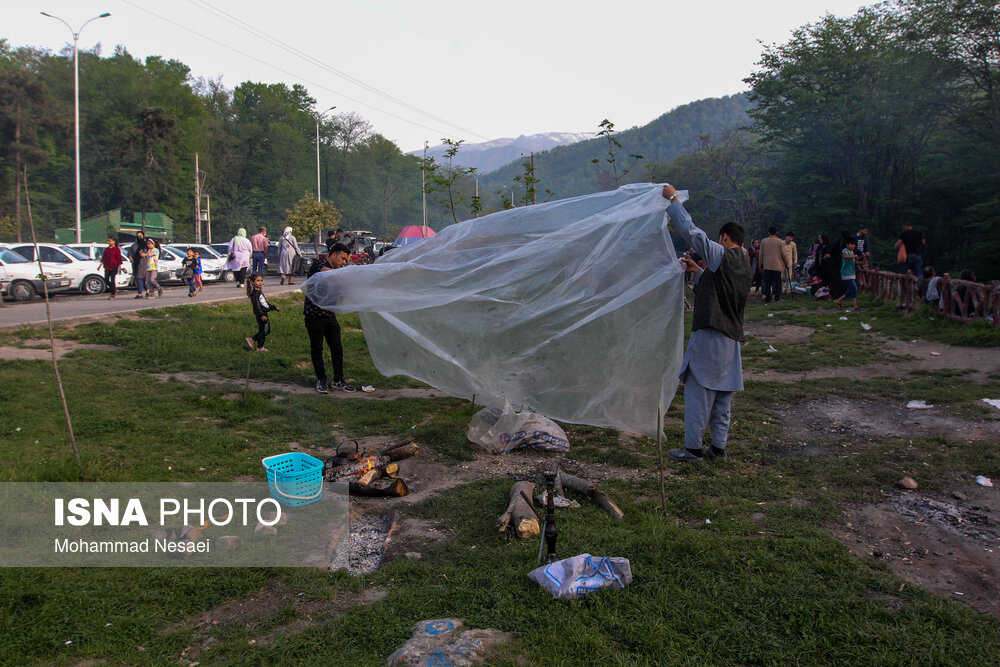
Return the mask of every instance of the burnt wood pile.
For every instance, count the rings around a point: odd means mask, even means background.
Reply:
[[[405,497],[409,492],[406,482],[399,475],[399,461],[412,457],[419,452],[419,447],[410,436],[377,452],[372,449],[362,452],[358,450],[355,442],[355,452],[346,455],[340,453],[325,463],[323,475],[326,481],[348,483],[350,495],[373,497]]]

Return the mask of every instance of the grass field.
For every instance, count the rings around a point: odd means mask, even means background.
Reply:
[[[433,522],[449,539],[422,545],[420,560],[400,558],[360,577],[307,569],[0,569],[0,660],[5,664],[224,664],[382,665],[420,619],[459,616],[470,626],[510,631],[515,642],[492,657],[490,665],[983,665],[1000,656],[1000,620],[901,581],[879,560],[855,558],[827,529],[845,503],[877,502],[900,476],[920,469],[921,489],[942,490],[962,470],[1000,478],[1000,449],[939,437],[825,443],[826,448],[850,447],[852,456],[815,458],[782,456],[789,443],[781,416],[789,404],[804,395],[898,400],[918,394],[958,417],[987,418],[980,396],[1000,396],[1000,376],[974,383],[960,373],[913,373],[894,378],[808,380],[799,383],[751,382],[735,401],[729,460],[717,465],[668,467],[666,517],[660,508],[655,442],[640,438],[621,443],[616,432],[567,424],[572,446],[567,457],[585,468],[594,463],[639,469],[644,474],[602,484],[627,514],[617,523],[591,504],[559,514],[560,553],[627,556],[636,579],[631,587],[570,602],[555,602],[524,575],[534,567],[537,544],[497,534],[492,523],[505,506],[511,480],[499,477],[459,486],[405,509],[411,516]],[[11,361],[0,364],[0,481],[222,481],[261,476],[260,459],[295,441],[305,447],[330,445],[331,430],[356,436],[412,434],[442,464],[457,467],[477,456],[464,436],[472,411],[468,402],[450,398],[370,401],[305,393],[242,392],[248,354],[239,344],[255,328],[245,303],[146,311],[138,318],[57,329],[58,338],[117,346],[117,351],[76,350],[59,362],[83,462],[78,466],[71,453],[50,362]],[[748,341],[745,364],[753,368],[817,369],[881,355],[879,348],[853,321],[849,328],[813,302],[793,299],[774,309],[751,305],[747,318],[815,328],[812,339],[770,355],[761,340]],[[252,355],[251,378],[307,387],[313,383],[299,298],[280,299],[267,354]],[[904,318],[890,305],[863,303],[883,335],[987,346],[1000,344],[998,332],[929,319],[927,312]],[[382,378],[371,364],[356,315],[342,318],[348,379],[383,389],[422,386],[409,378]],[[208,630],[196,620],[231,602],[271,599],[267,613],[227,616]],[[231,386],[156,379],[155,374],[209,372],[233,379]],[[667,413],[670,447],[682,437],[682,394]],[[43,337],[37,330],[4,330],[0,346]],[[550,454],[511,454],[545,467]],[[357,601],[370,590],[385,596],[363,605]]]

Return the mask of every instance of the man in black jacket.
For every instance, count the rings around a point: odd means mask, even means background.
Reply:
[[[318,393],[326,394],[330,388],[348,392],[355,392],[355,387],[346,383],[344,374],[343,351],[340,327],[334,312],[317,307],[307,296],[303,307],[305,326],[309,335],[311,357],[317,379],[316,389]],[[309,277],[323,271],[340,269],[349,262],[350,255],[347,247],[337,242],[330,246],[325,260],[316,260],[309,271]],[[323,353],[323,345],[324,339],[330,350],[333,368],[333,381],[328,384]]]

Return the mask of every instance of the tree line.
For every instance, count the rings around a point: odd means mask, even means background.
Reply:
[[[140,61],[120,46],[106,58],[97,50],[80,52],[81,205],[84,218],[119,207],[129,212],[165,211],[174,219],[177,238],[190,239],[194,234],[195,153],[211,200],[214,235],[226,239],[237,227],[280,226],[288,213],[305,195],[317,197],[316,135],[318,122],[321,198],[335,203],[346,228],[364,228],[389,235],[404,224],[419,223],[421,216],[421,159],[406,155],[356,113],[318,115],[315,101],[303,86],[245,82],[229,90],[218,80],[193,78],[188,67],[179,61],[155,56]],[[75,184],[73,150],[73,71],[71,49],[57,54],[29,47],[12,48],[5,39],[0,44],[0,239],[11,239],[27,232],[23,183],[26,177],[32,212],[39,232],[50,239],[54,228],[74,226]],[[431,209],[431,223],[446,220],[446,212]]]
[[[691,204],[713,220],[742,222],[758,238],[770,225],[797,233],[800,249],[820,233],[837,236],[866,225],[871,230],[878,266],[895,267],[893,243],[907,220],[928,239],[923,264],[932,263],[940,272],[972,268],[980,278],[1000,279],[1000,243],[994,234],[1000,215],[1000,8],[993,0],[903,0],[866,8],[845,19],[829,15],[795,31],[788,42],[766,47],[755,72],[748,77],[751,124],[703,139],[701,148],[654,169],[654,179],[682,182],[695,193]]]

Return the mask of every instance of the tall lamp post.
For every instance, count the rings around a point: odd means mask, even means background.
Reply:
[[[86,21],[76,32],[65,20],[42,11],[41,14],[47,17],[55,19],[61,22],[69,28],[73,36],[74,46],[73,50],[74,66],[74,102],[75,150],[75,197],[76,219],[76,242],[81,244],[81,190],[80,167],[80,133],[79,110],[79,73],[78,44],[79,36],[85,26],[95,20],[111,16],[108,11]]]
[[[325,114],[337,108],[336,106],[332,106],[316,116],[316,165],[317,187],[317,202],[321,203],[320,182],[320,148],[319,131],[320,121]]]

